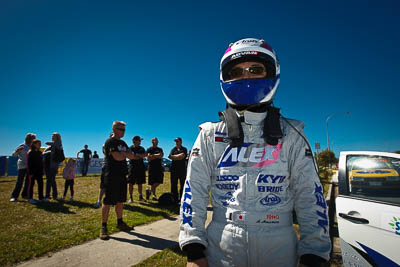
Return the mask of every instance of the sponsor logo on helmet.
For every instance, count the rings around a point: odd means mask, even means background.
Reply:
[[[229,145],[220,159],[218,166],[218,168],[225,167],[230,167],[235,166],[256,168],[260,168],[271,164],[278,160],[282,146],[282,143],[275,146],[264,144],[245,143],[240,147],[232,147]]]
[[[228,206],[229,204],[230,203],[235,202],[235,198],[232,193],[233,192],[227,192],[224,196],[220,196],[219,199],[223,205],[224,206]]]
[[[252,55],[258,55],[258,52],[256,51],[242,51],[244,52],[239,52],[234,54],[231,56],[231,60],[245,56]]]
[[[267,206],[271,206],[279,204],[281,201],[280,197],[272,193],[270,194],[269,194],[264,198],[260,200],[260,203],[263,205]]]
[[[243,39],[238,41],[234,44],[236,45],[241,44],[245,44],[258,43],[261,41],[257,39]]]

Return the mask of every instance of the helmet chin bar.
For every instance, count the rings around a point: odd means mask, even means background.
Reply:
[[[273,102],[271,99],[270,101],[262,103],[251,104],[247,105],[236,105],[227,103],[227,107],[229,106],[234,109],[240,111],[248,111],[260,113],[268,111],[267,110],[267,108],[273,104]]]

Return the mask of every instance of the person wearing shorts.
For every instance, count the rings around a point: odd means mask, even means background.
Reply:
[[[133,203],[133,190],[134,184],[137,184],[138,186],[139,202],[144,200],[142,192],[142,186],[146,181],[146,168],[144,164],[144,159],[147,155],[145,149],[140,145],[143,138],[136,136],[132,139],[134,146],[133,144],[130,148],[134,155],[134,159],[130,160],[128,176],[129,192],[130,196],[129,203]]]
[[[148,184],[151,185],[151,192],[153,196],[152,200],[157,200],[156,193],[156,189],[159,185],[163,183],[163,176],[164,176],[162,164],[163,152],[162,148],[158,147],[158,140],[156,137],[152,138],[152,147],[149,147],[147,150],[148,155],[147,158],[149,162],[149,177]],[[146,195],[146,197],[150,197],[148,196]]]
[[[105,196],[102,207],[102,226],[100,234],[100,239],[105,240],[109,239],[107,228],[107,224],[110,207],[114,205],[117,217],[117,228],[123,231],[128,231],[133,230],[133,227],[127,225],[123,220],[123,204],[126,200],[127,184],[126,176],[128,171],[127,167],[126,158],[133,159],[133,154],[130,150],[125,142],[120,139],[124,136],[126,123],[119,121],[114,121],[112,126],[113,136],[106,140],[104,147],[105,156],[104,161],[104,177],[103,184],[105,191]]]

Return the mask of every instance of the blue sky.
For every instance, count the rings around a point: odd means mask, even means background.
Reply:
[[[281,82],[274,100],[275,106],[280,107],[285,117],[301,120],[306,124],[305,131],[313,148],[318,141],[323,149],[327,147],[326,120],[329,115],[336,114],[329,121],[330,148],[336,153],[345,150],[376,150],[389,151],[400,150],[399,123],[398,117],[400,58],[400,1],[204,1],[200,2],[184,1],[55,1],[1,0],[0,5],[0,88],[2,103],[0,107],[0,155],[10,155],[15,147],[22,142],[27,132],[34,132],[42,142],[50,140],[52,131],[61,133],[66,156],[73,156],[86,144],[93,150],[101,151],[101,147],[110,132],[113,120],[122,120],[127,123],[125,140],[130,146],[133,135],[141,135],[144,139],[142,145],[147,148],[153,136],[157,136],[166,155],[174,145],[174,137],[182,136],[184,146],[190,149],[198,133],[198,125],[206,121],[218,121],[217,112],[225,108],[225,101],[219,89],[219,61],[230,42],[247,37],[264,38],[276,51],[281,63]]]

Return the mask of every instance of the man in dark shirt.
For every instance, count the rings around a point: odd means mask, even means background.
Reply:
[[[139,201],[143,201],[142,186],[145,182],[146,178],[146,168],[144,164],[144,159],[147,155],[145,149],[140,145],[143,138],[136,136],[132,140],[134,145],[130,146],[130,148],[134,156],[132,160],[130,160],[129,169],[128,181],[129,185],[129,190],[130,198],[129,203],[133,203],[133,196],[132,198],[134,184],[138,184]]]
[[[100,234],[100,239],[105,240],[109,239],[107,228],[107,224],[110,207],[115,205],[115,209],[117,217],[117,228],[123,231],[128,231],[133,230],[133,227],[128,226],[123,220],[123,204],[126,200],[127,186],[126,176],[128,172],[126,158],[133,159],[133,154],[130,150],[125,142],[120,139],[124,136],[126,123],[119,121],[114,121],[112,126],[113,136],[106,140],[104,147],[105,156],[104,161],[104,182],[105,196],[102,207],[102,226]]]
[[[86,176],[86,175],[88,171],[89,164],[92,157],[92,153],[91,150],[88,149],[88,145],[85,145],[83,149],[77,153],[77,159],[79,159],[79,154],[82,153],[83,153],[83,157],[82,172],[82,176]]]
[[[153,195],[152,201],[153,200],[157,200],[156,193],[156,189],[159,185],[163,183],[163,175],[162,159],[164,154],[162,149],[158,147],[158,140],[156,137],[152,138],[152,147],[149,147],[147,150],[148,155],[147,158],[149,162],[149,179],[148,184],[151,185],[151,191]],[[146,195],[146,198],[149,198],[149,195]]]
[[[171,151],[168,158],[172,160],[171,169],[171,193],[178,203],[182,196],[182,192],[184,184],[186,177],[186,171],[187,167],[186,165],[187,149],[182,146],[182,139],[178,136],[175,140],[176,145]],[[179,195],[179,199],[178,196],[178,179],[180,183]]]

